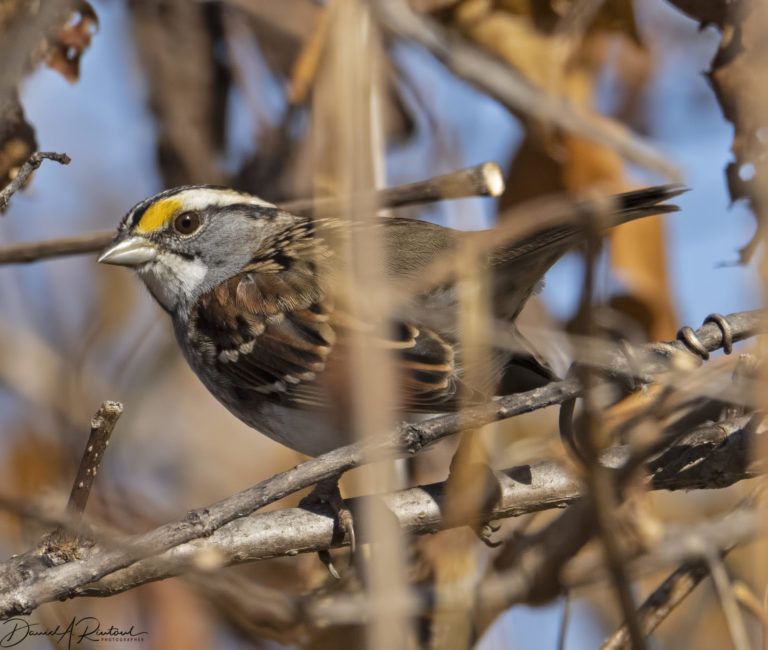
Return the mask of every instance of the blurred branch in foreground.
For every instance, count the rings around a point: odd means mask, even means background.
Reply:
[[[658,150],[648,141],[633,133],[626,127],[610,119],[585,110],[559,96],[549,93],[533,84],[500,60],[455,34],[441,27],[436,21],[411,9],[405,0],[370,0],[376,15],[387,28],[398,36],[413,40],[426,48],[453,72],[500,102],[512,111],[519,111],[599,143],[617,152],[630,161],[675,181],[680,181],[680,173],[677,167],[668,161],[668,157]]]
[[[674,611],[711,572],[705,560],[701,559],[687,561],[665,579],[646,599],[637,611],[637,618],[641,623],[644,634],[649,635]],[[631,645],[626,627],[624,626],[618,630],[601,646],[601,650],[631,650]],[[723,555],[736,546],[735,542],[731,544],[724,544],[721,551]]]
[[[389,436],[343,447],[303,463],[209,507],[191,511],[183,519],[127,539],[119,546],[112,544],[84,549],[80,559],[58,566],[49,566],[44,557],[25,555],[15,557],[0,566],[0,615],[4,616],[32,611],[42,603],[67,596],[109,574],[184,543],[210,536],[224,525],[246,516],[276,500],[356,467],[379,459],[396,456],[412,456],[438,440],[463,430],[574,399],[582,393],[582,386],[576,378],[569,378],[523,393],[499,398],[486,405],[468,409],[461,413],[439,416],[418,424],[404,426]],[[699,348],[698,356],[753,336],[766,328],[766,311],[759,310],[733,314],[724,319],[707,322],[692,335]],[[645,346],[657,356],[655,361],[642,363],[618,354],[609,366],[609,375],[616,377],[635,377],[636,386],[649,382],[654,375],[668,371],[676,366],[681,354],[692,360],[690,345],[676,340],[670,343],[656,343]],[[572,517],[571,513],[584,507],[573,504],[562,517]],[[579,515],[578,520],[582,528],[591,518]]]

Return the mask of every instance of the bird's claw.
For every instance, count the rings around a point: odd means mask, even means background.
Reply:
[[[473,528],[474,531],[479,540],[489,548],[498,548],[503,542],[499,540],[491,540],[492,535],[500,530],[501,526],[500,524],[495,524],[491,522],[486,522],[481,525]]]
[[[341,496],[338,484],[338,479],[334,478],[318,483],[309,495],[301,499],[300,506],[309,506],[319,503],[326,503],[333,511],[336,516],[336,521],[344,539],[348,540],[352,557],[357,549],[353,515]],[[318,556],[333,578],[340,579],[340,574],[334,565],[329,550],[318,551]]]

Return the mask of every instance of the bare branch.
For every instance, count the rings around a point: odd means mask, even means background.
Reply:
[[[543,604],[562,594],[564,590],[602,582],[610,577],[592,565],[582,569],[574,579],[569,561],[597,534],[594,510],[587,499],[578,499],[559,517],[538,532],[522,539],[513,553],[494,563],[494,567],[477,586],[478,616],[486,624],[514,604]],[[692,525],[670,526],[650,553],[629,564],[633,574],[644,574],[684,562],[700,559],[712,548],[737,545],[753,539],[765,526],[755,508],[743,507],[720,518]],[[306,606],[314,620],[321,620],[326,625],[346,625],[365,621],[373,602],[363,594],[320,599]],[[407,602],[389,604],[393,607],[402,607],[411,612],[428,612],[435,594],[417,594]]]
[[[295,508],[250,515],[227,524],[208,537],[177,546],[157,556],[144,560],[74,592],[77,596],[107,596],[130,589],[150,581],[163,579],[192,570],[214,558],[217,565],[247,562],[322,550],[348,545],[349,540],[335,534],[333,513],[330,507],[318,505],[310,508]],[[736,482],[756,475],[758,468],[756,461],[750,461],[748,452],[753,432],[747,417],[701,428],[664,453],[669,458],[688,458],[692,440],[712,439],[712,444],[701,450],[701,459],[692,473],[681,463],[677,475],[649,476],[649,488],[654,489],[688,489],[693,486],[700,487],[707,477],[719,476],[718,488],[725,482]],[[492,519],[501,519],[573,504],[584,495],[584,487],[559,462],[547,461],[494,472],[500,488],[500,499],[489,514]],[[404,532],[411,535],[431,534],[443,529],[477,522],[467,519],[448,522],[444,520],[443,503],[446,483],[440,482],[385,495],[360,497],[347,500],[346,505],[354,512],[384,508],[396,517]],[[602,462],[606,467],[619,467],[631,456],[628,447],[615,447],[603,455]],[[728,445],[718,442],[723,431],[727,432]],[[370,542],[362,533],[359,541]],[[478,521],[486,517],[481,513],[477,513]]]
[[[41,260],[73,255],[95,253],[103,249],[113,240],[115,233],[111,232],[90,233],[64,238],[16,244],[0,247],[0,265],[29,263]]]
[[[30,157],[19,169],[16,175],[0,192],[0,214],[4,213],[9,203],[11,196],[26,184],[27,181],[34,171],[40,167],[44,159],[50,159],[67,166],[71,161],[69,157],[64,153],[42,152],[35,152]]]
[[[473,197],[499,197],[504,191],[503,176],[497,162],[488,162],[455,171],[423,181],[382,189],[365,196],[355,196],[343,199],[328,197],[295,200],[279,204],[278,207],[291,213],[310,216],[317,214],[337,213],[346,205],[359,201],[370,202],[382,209],[387,209],[410,206],[450,199]]]
[[[91,421],[91,428],[89,438],[85,449],[73,484],[68,503],[68,509],[74,513],[83,514],[98,468],[101,463],[114,427],[123,411],[123,406],[120,402],[104,401]]]

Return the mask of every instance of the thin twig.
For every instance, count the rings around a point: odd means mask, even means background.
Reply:
[[[586,483],[594,509],[595,519],[606,562],[631,639],[633,650],[645,650],[646,644],[636,613],[636,608],[631,583],[624,566],[621,550],[615,532],[615,519],[619,504],[613,473],[600,463],[601,443],[601,416],[604,399],[600,400],[596,387],[601,383],[596,369],[588,366],[577,368],[584,388],[583,436],[570,439],[571,445],[584,465]],[[594,290],[595,268],[599,253],[600,239],[593,222],[588,222],[589,227],[586,234],[586,262],[584,271],[583,292],[576,322],[585,335],[593,337],[595,333],[594,306]],[[560,421],[564,421],[563,414],[572,412],[572,403],[562,406]]]
[[[63,165],[67,165],[72,161],[65,153],[43,152],[35,152],[29,158],[19,169],[16,175],[0,192],[0,214],[4,213],[9,203],[11,196],[26,184],[27,181],[34,171],[40,167],[44,159],[48,159],[53,160]]]
[[[651,633],[694,589],[709,573],[706,563],[699,561],[694,561],[683,564],[663,581],[642,604],[638,611],[638,618],[641,622],[645,634]],[[631,643],[626,626],[622,626],[601,646],[600,650],[631,650]]]
[[[751,646],[742,615],[735,596],[728,573],[720,553],[710,548],[705,557],[725,616],[732,641],[735,650],[749,650]]]
[[[426,180],[379,190],[369,195],[354,196],[346,198],[322,197],[311,199],[301,199],[278,204],[280,208],[294,214],[310,216],[321,214],[338,213],[345,205],[369,202],[383,210],[410,206],[450,199],[473,197],[499,197],[504,191],[503,176],[497,162],[486,162]]]
[[[768,613],[763,602],[757,596],[747,584],[741,581],[737,581],[733,583],[733,592],[740,605],[748,610],[758,621],[761,627],[762,642],[761,646],[763,650],[768,649]]]
[[[637,611],[637,618],[640,622],[643,634],[647,636],[657,628],[693,591],[710,573],[710,564],[706,558],[698,558],[686,561],[665,579],[646,599]],[[622,626],[601,646],[600,650],[631,650],[631,641],[626,626]],[[718,555],[723,558],[737,546],[737,539],[719,546]],[[740,503],[734,511],[738,514],[754,506],[754,494]],[[751,424],[747,422],[745,432],[750,437]],[[717,546],[712,538],[707,537],[710,544]],[[685,443],[691,445],[687,436]],[[728,526],[732,525],[728,519]]]
[[[90,233],[64,238],[16,244],[0,247],[0,265],[29,263],[38,261],[66,256],[95,253],[103,249],[113,240],[115,235],[114,231],[106,232]]]

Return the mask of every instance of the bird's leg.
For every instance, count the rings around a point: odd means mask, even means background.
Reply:
[[[300,501],[300,507],[309,506],[319,503],[326,503],[334,511],[342,538],[349,541],[351,554],[354,555],[356,548],[356,539],[353,516],[341,495],[338,483],[339,477],[333,477],[318,483],[310,493]],[[319,558],[326,566],[333,577],[339,579],[340,575],[334,566],[329,551],[318,551]],[[336,537],[336,530],[333,535]]]

